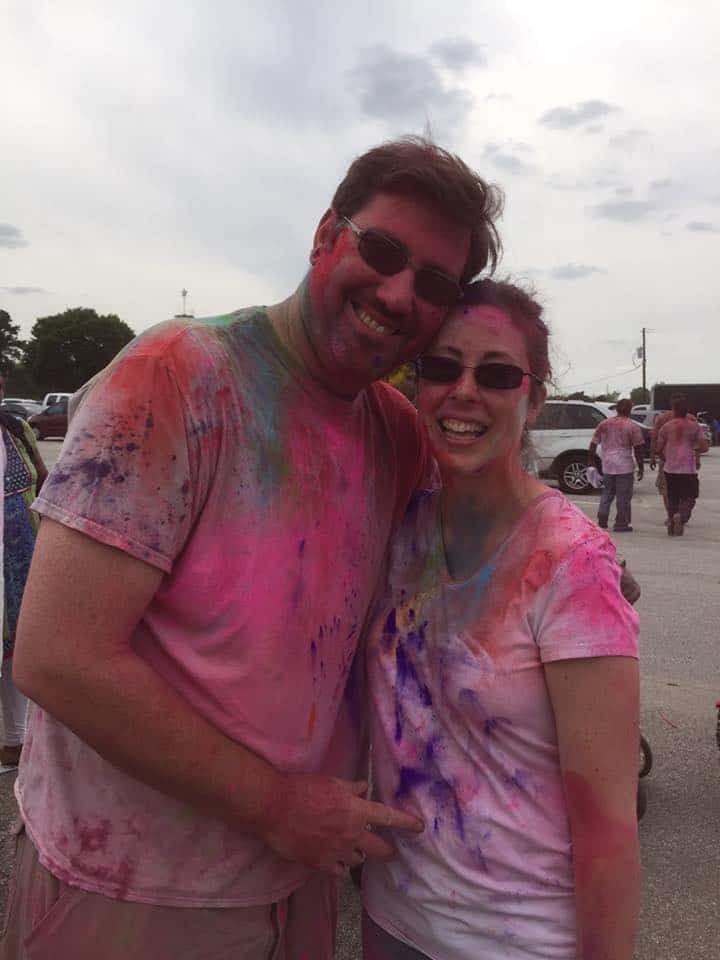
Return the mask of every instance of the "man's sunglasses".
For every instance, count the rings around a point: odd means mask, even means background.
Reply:
[[[375,229],[362,229],[345,216],[342,220],[347,224],[357,240],[358,251],[363,260],[375,271],[386,276],[391,276],[400,272],[410,265],[414,271],[414,290],[421,298],[434,305],[448,307],[457,303],[461,296],[461,288],[458,282],[443,272],[430,267],[416,266],[410,256],[408,249],[399,241]]]
[[[471,367],[462,364],[457,360],[449,357],[428,355],[417,360],[418,377],[432,383],[451,384],[459,380],[464,369],[472,369],[477,386],[497,390],[509,390],[519,388],[525,376],[531,377],[539,383],[543,383],[541,379],[532,373],[512,364],[490,362]]]

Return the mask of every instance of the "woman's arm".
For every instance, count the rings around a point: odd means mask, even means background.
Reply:
[[[637,661],[629,657],[601,657],[545,663],[545,674],[556,720],[559,749],[573,849],[578,937],[578,960],[632,960],[639,907],[640,867],[636,811],[639,744],[639,674]]]

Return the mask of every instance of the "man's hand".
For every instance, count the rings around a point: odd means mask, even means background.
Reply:
[[[656,462],[655,458],[652,458],[649,463],[650,468],[653,472],[656,468]]]
[[[644,467],[640,466],[639,465],[637,472],[637,480],[638,482],[642,480],[644,475]]]
[[[396,850],[373,831],[373,826],[420,833],[424,828],[422,821],[415,817],[385,805],[363,799],[368,784],[315,775],[288,774],[281,777],[276,804],[270,815],[271,822],[267,828],[258,832],[268,845],[286,859],[300,862],[311,868],[339,877],[343,875],[345,867],[361,864],[367,856],[383,860],[391,860]]]

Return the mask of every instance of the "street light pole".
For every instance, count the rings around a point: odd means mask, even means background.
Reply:
[[[646,329],[644,326],[642,329],[642,377],[643,399],[644,402],[646,395]]]

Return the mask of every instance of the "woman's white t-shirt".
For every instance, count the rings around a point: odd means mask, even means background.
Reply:
[[[363,881],[363,902],[373,920],[397,938],[436,960],[515,960],[530,958],[576,958],[573,866],[554,715],[542,667],[545,662],[585,657],[638,656],[638,616],[620,594],[620,573],[612,541],[562,495],[552,490],[531,503],[490,562],[465,581],[453,581],[447,571],[439,518],[439,494],[419,494],[411,505],[393,548],[387,594],[372,624],[368,649],[375,798],[418,815],[427,824],[422,836],[392,835],[399,854],[390,862],[367,861]]]

